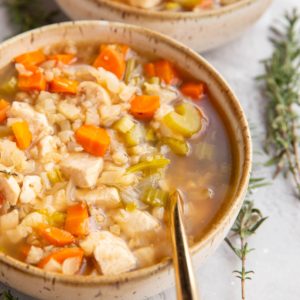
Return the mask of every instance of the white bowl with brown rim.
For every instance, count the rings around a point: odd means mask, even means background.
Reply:
[[[232,40],[237,37],[260,18],[270,4],[272,0],[241,0],[229,5],[213,9],[209,9],[198,12],[170,12],[149,10],[130,6],[122,3],[111,0],[56,0],[64,12],[71,18],[75,20],[89,20],[93,19],[114,21],[142,26],[162,33],[174,38],[190,47],[198,52],[209,50],[215,48]]]
[[[193,77],[206,83],[214,103],[223,114],[234,141],[234,155],[236,160],[235,177],[231,195],[222,205],[209,227],[191,249],[194,265],[197,267],[213,253],[226,236],[236,217],[242,205],[247,188],[251,165],[251,139],[246,118],[237,98],[220,74],[199,55],[186,47],[164,36],[149,30],[129,25],[99,21],[83,21],[79,22],[70,22],[51,25],[22,34],[5,42],[0,45],[0,69],[8,65],[19,54],[46,46],[63,42],[67,39],[76,42],[96,40],[100,43],[116,43],[127,44],[138,50],[154,55],[158,53],[163,57],[175,62],[177,66],[186,71]],[[28,265],[0,252],[0,281],[5,284],[24,293],[40,299],[121,299],[141,299],[159,293],[174,284],[172,260],[166,260],[150,267],[115,276],[70,276],[46,272],[33,266]]]

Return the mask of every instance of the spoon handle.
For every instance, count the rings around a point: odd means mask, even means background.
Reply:
[[[171,197],[170,217],[171,227],[171,234],[173,249],[173,260],[175,271],[176,282],[177,298],[179,300],[195,300],[199,299],[191,260],[187,238],[184,227],[182,217],[182,208],[181,210],[182,199],[179,192],[177,190]]]

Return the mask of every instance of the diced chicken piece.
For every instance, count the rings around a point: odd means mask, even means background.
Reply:
[[[99,68],[98,70],[98,74],[97,78],[98,82],[106,87],[107,87],[108,90],[113,93],[117,93],[120,91],[121,83],[115,74],[106,70],[103,68]]]
[[[51,258],[47,264],[45,265],[43,269],[46,271],[51,272],[55,272],[60,273],[62,270],[62,265],[56,261],[57,260]]]
[[[118,274],[129,271],[136,267],[136,259],[128,247],[124,240],[120,238],[115,236],[107,231],[93,232],[87,239],[80,244],[84,251],[89,254],[94,253],[94,256],[101,269],[103,275],[113,275]]]
[[[158,109],[155,113],[154,118],[156,120],[161,121],[165,115],[166,115],[170,112],[174,111],[174,108],[169,104],[167,104],[163,103]]]
[[[81,112],[80,108],[73,104],[66,101],[60,101],[58,107],[58,111],[63,114],[66,118],[72,121],[74,121],[79,118],[80,118]]]
[[[8,230],[13,229],[17,227],[19,223],[19,213],[17,209],[15,209],[10,212],[1,216],[0,217],[0,232],[4,232]]]
[[[122,209],[116,216],[115,219],[118,224],[119,224],[123,232],[130,237],[132,237],[136,235],[137,234],[143,233],[157,229],[160,225],[160,223],[151,215],[147,212],[142,211],[138,209],[132,212],[128,212],[128,211]]]
[[[85,81],[80,83],[78,90],[79,90],[79,94],[83,96],[83,101],[88,100],[95,104],[99,104],[109,105],[111,104],[111,100],[109,95],[107,91],[101,86],[97,83],[90,81]]]
[[[47,119],[45,115],[34,110],[31,105],[28,104],[23,102],[18,102],[14,101],[8,113],[8,116],[11,117],[20,118],[26,121],[30,124],[30,129],[33,134],[34,135],[38,135],[41,133],[45,134],[45,135],[53,133],[53,129],[49,124]]]
[[[94,204],[97,206],[104,208],[115,208],[119,206],[121,201],[119,193],[117,189],[113,187],[106,187],[102,186],[104,187],[99,187],[93,190],[77,190],[75,196],[76,199],[80,201],[85,201],[89,204]]]
[[[100,116],[101,124],[105,126],[109,126],[115,122],[115,121],[119,120],[122,113],[122,106],[118,104],[116,105],[104,105],[100,106],[99,110]]]
[[[46,216],[40,213],[36,212],[31,212],[33,213],[29,213],[22,221],[20,225],[27,227],[35,228],[39,226],[41,224],[47,224],[47,220]]]
[[[75,185],[81,188],[86,188],[93,187],[96,183],[99,176],[103,168],[103,160],[101,157],[97,157],[90,155],[86,153],[77,153],[75,154],[70,154],[67,158],[62,161],[61,166],[61,170],[63,174],[70,178],[74,181]]]
[[[85,124],[89,125],[93,125],[98,126],[100,125],[100,118],[96,107],[95,106],[91,106],[93,107],[88,108],[86,112]]]
[[[136,93],[137,91],[137,87],[128,85],[126,85],[123,83],[121,83],[121,90],[119,94],[120,99],[124,102],[129,102]]]
[[[62,273],[68,275],[72,275],[76,274],[79,270],[81,265],[81,258],[79,257],[73,257],[65,259],[62,265]]]
[[[20,224],[14,229],[7,230],[5,233],[10,242],[16,244],[20,242],[24,239],[29,235],[31,231],[30,227],[24,226]]]
[[[48,154],[53,152],[56,151],[57,146],[57,142],[55,138],[55,137],[49,135],[44,137],[40,140],[38,147],[39,145],[39,151],[40,157],[44,157]]]
[[[39,176],[33,175],[31,176],[25,176],[23,182],[20,198],[21,203],[33,203],[39,193],[41,192],[42,188],[42,184],[41,179]]]
[[[130,5],[142,8],[152,8],[156,6],[161,3],[161,0],[128,0]]]
[[[17,202],[20,194],[20,188],[16,180],[13,176],[0,175],[0,190],[4,196],[6,201],[8,201],[10,205],[16,205]]]
[[[39,247],[31,246],[27,256],[26,259],[26,263],[31,264],[37,264],[43,257],[44,253],[43,249]]]
[[[140,248],[138,249],[133,252],[137,259],[138,263],[138,267],[143,268],[151,265],[154,264],[155,260],[155,252],[154,247],[148,246],[150,247],[146,247]]]

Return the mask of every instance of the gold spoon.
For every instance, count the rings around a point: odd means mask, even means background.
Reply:
[[[170,227],[172,243],[173,251],[173,260],[175,271],[176,284],[177,298],[179,300],[195,300],[199,299],[198,297],[197,288],[190,255],[189,248],[183,222],[183,201],[179,191],[177,189],[170,197],[169,207],[170,219]]]

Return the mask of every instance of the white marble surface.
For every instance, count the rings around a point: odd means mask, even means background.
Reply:
[[[248,267],[256,271],[252,281],[247,282],[247,300],[300,300],[300,202],[293,195],[291,186],[281,178],[272,181],[272,186],[260,190],[254,196],[257,205],[269,218],[254,237],[250,241],[250,245],[256,250],[249,255]],[[204,55],[223,75],[233,88],[238,96],[250,121],[257,129],[258,137],[255,143],[255,150],[261,150],[264,128],[264,121],[263,117],[265,101],[261,96],[254,78],[263,71],[259,61],[270,54],[271,48],[267,39],[269,26],[275,23],[286,9],[290,10],[294,7],[300,8],[300,0],[274,0],[273,4],[270,9],[256,25],[246,32],[242,37],[228,45]],[[197,274],[202,300],[237,300],[241,299],[239,281],[232,274],[232,270],[239,268],[239,262],[224,242],[216,253],[210,257]],[[0,6],[0,39],[7,36],[11,33],[3,8]],[[155,300],[164,299],[171,300],[176,298],[174,290],[169,290],[151,299]],[[256,173],[271,178],[272,169],[259,168]],[[28,300],[33,299],[14,292],[22,300]],[[266,156],[256,156],[256,161],[266,161]]]

